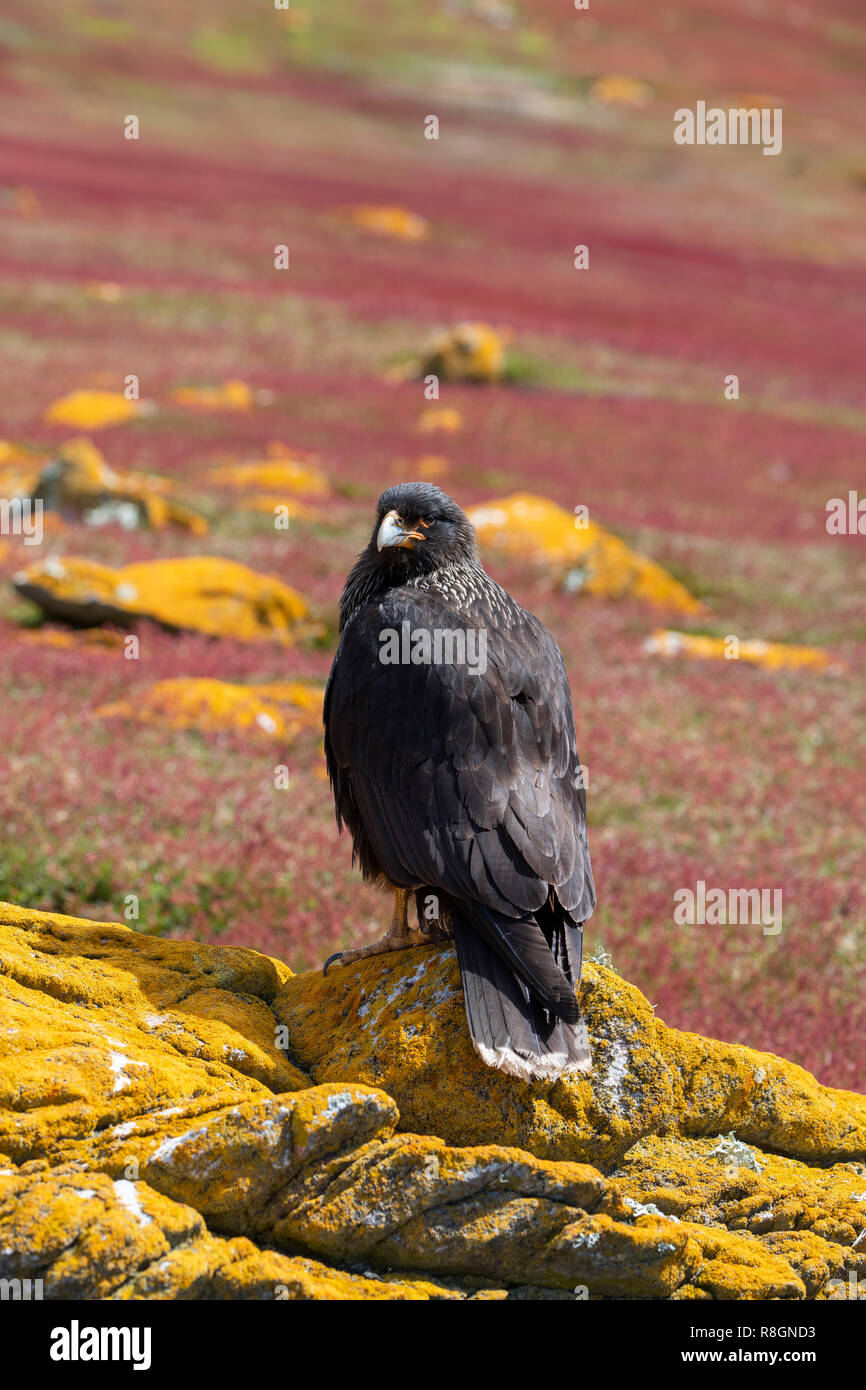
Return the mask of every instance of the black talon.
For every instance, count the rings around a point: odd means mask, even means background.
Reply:
[[[329,957],[325,962],[323,968],[323,977],[327,975],[328,967],[335,961],[341,958],[343,954],[342,952],[337,952]]]

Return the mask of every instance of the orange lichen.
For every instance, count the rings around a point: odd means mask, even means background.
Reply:
[[[492,384],[502,379],[506,364],[505,346],[511,335],[508,329],[497,330],[484,323],[466,322],[433,339],[420,356],[406,363],[390,367],[384,378],[391,383],[399,383],[418,377],[435,376],[442,381]]]
[[[11,498],[21,498],[35,495],[33,490],[47,458],[45,454],[7,440],[0,440],[0,488],[5,496]]]
[[[85,559],[65,557],[33,565],[13,576],[16,588],[39,605],[47,615],[82,624],[125,621],[137,617],[147,617],[172,628],[192,630],[247,642],[271,641],[289,644],[299,635],[315,630],[301,625],[309,610],[301,594],[275,578],[261,575],[236,562],[209,556],[195,556],[135,563],[116,570]]]
[[[659,565],[631,550],[623,541],[589,518],[578,519],[545,497],[524,493],[517,493],[473,508],[469,513],[481,543],[514,555],[540,559],[563,573],[570,587],[595,596],[612,598],[635,597],[693,614],[702,612],[702,605],[687,589]]]
[[[136,698],[105,704],[93,711],[98,718],[120,717],[178,728],[195,728],[207,731],[230,730],[254,731],[285,741],[295,737],[304,727],[321,726],[323,689],[299,682],[244,686],[212,679],[195,678],[180,678],[159,681]]]
[[[209,471],[208,478],[213,484],[240,489],[244,488],[286,490],[290,493],[325,498],[330,495],[330,487],[326,475],[308,459],[301,461],[287,457],[275,457],[259,461],[223,465]]]
[[[118,631],[98,628],[78,630],[66,630],[45,627],[20,633],[19,640],[34,645],[66,649],[111,652],[123,647],[126,635]]]
[[[460,411],[452,407],[429,406],[420,413],[417,424],[417,428],[420,433],[431,433],[435,432],[456,433],[463,428],[463,418]]]
[[[806,667],[821,670],[844,670],[843,662],[821,649],[805,646],[796,646],[753,639],[740,639],[735,636],[715,637],[658,628],[644,644],[644,650],[649,653],[670,656],[682,655],[701,659],[742,661],[770,669]]]
[[[118,303],[123,296],[122,286],[114,282],[97,281],[92,281],[85,284],[84,289],[88,297],[107,303]]]
[[[593,1051],[592,1075],[527,1085],[483,1065],[469,1042],[454,948],[420,947],[301,977],[253,950],[155,938],[108,922],[91,922],[0,904],[2,1028],[0,1041],[0,1240],[7,1278],[39,1270],[49,1298],[501,1298],[518,1287],[522,1297],[573,1298],[578,1285],[593,1299],[836,1299],[866,1275],[863,1159],[866,1155],[866,1097],[830,1089],[782,1058],[667,1028],[640,992],[606,968],[588,963],[581,992]]]
[[[429,225],[424,218],[397,206],[383,206],[362,204],[345,209],[341,215],[353,225],[377,234],[401,240],[416,241],[425,239],[429,234]]]
[[[82,389],[70,393],[52,402],[45,412],[44,419],[48,424],[93,430],[104,428],[136,418],[146,412],[145,403],[136,399],[128,399],[122,392]]]
[[[171,399],[178,404],[208,410],[250,411],[256,402],[255,392],[242,380],[232,379],[218,386],[200,387],[178,387],[171,392]]]
[[[433,341],[421,365],[419,375],[434,375],[445,381],[463,381],[477,383],[494,383],[501,379],[505,366],[505,347],[510,334],[505,330],[497,330],[484,323],[468,322],[456,325],[452,330]]]
[[[446,476],[451,471],[451,465],[448,459],[441,456],[431,455],[423,455],[412,461],[397,461],[392,467],[391,472],[393,477],[404,479],[411,479],[425,481],[435,481]]]
[[[645,107],[652,100],[652,89],[647,83],[628,76],[613,74],[600,77],[593,82],[590,92],[592,99],[601,104],[634,108]]]

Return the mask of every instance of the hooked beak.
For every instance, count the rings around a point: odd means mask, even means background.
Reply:
[[[424,540],[423,534],[416,530],[405,531],[396,510],[392,510],[383,518],[377,534],[377,549],[380,553],[384,547],[389,547],[413,549],[413,540]]]

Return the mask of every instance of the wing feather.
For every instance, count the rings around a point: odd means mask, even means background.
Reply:
[[[459,604],[440,593],[408,585],[359,610],[345,628],[331,674],[325,700],[326,754],[340,820],[352,831],[365,870],[374,865],[393,882],[409,887],[423,884],[517,922],[542,909],[551,895],[573,925],[585,921],[596,905],[586,832],[585,799],[574,732],[571,696],[561,654],[544,626],[488,579],[484,591]],[[474,671],[467,664],[386,664],[380,659],[382,630],[400,628],[407,619],[413,629],[485,629],[487,669]],[[538,964],[539,943],[523,922],[517,944]],[[508,955],[499,931],[495,949]]]

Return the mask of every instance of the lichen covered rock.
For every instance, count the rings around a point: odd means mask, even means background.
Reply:
[[[243,685],[206,678],[181,677],[157,682],[141,693],[138,698],[113,702],[96,708],[93,715],[102,718],[122,718],[174,728],[194,728],[205,731],[240,730],[289,741],[305,728],[321,729],[323,689],[304,682]]]
[[[425,377],[433,374],[441,381],[481,384],[495,384],[503,378],[506,365],[506,346],[510,333],[479,322],[464,322],[433,338],[418,358],[409,364],[391,369],[388,374],[388,380],[401,381],[413,377]]]
[[[20,593],[37,604],[49,617],[77,624],[130,623],[145,617],[169,627],[250,642],[265,641],[289,644],[303,631],[308,609],[304,597],[278,579],[256,573],[240,563],[216,557],[196,556],[139,562],[116,569],[84,559],[66,556],[34,564],[14,575],[13,582]]]
[[[340,217],[354,226],[378,235],[405,241],[424,241],[429,235],[429,224],[423,217],[399,206],[360,204],[344,209]]]
[[[176,499],[177,486],[170,480],[155,474],[117,470],[110,466],[101,451],[87,438],[74,438],[47,454],[8,446],[7,452],[0,448],[0,478],[8,496],[16,499],[40,501],[45,509],[52,509],[64,517],[95,526],[116,522],[126,529],[142,526],[159,529],[172,525],[184,528],[196,535],[206,534],[208,527],[204,517]]]
[[[245,412],[251,410],[257,401],[257,393],[241,380],[231,378],[218,386],[184,386],[173,389],[171,399],[177,404],[202,410],[224,410]]]
[[[759,639],[743,639],[695,634],[660,628],[644,642],[644,650],[650,654],[671,657],[687,657],[714,661],[737,660],[772,670],[784,668],[826,670],[839,674],[845,664],[823,649],[806,646],[764,641]]]
[[[637,990],[603,967],[588,965],[583,997],[596,1067],[591,1077],[551,1085],[522,1083],[483,1067],[469,1044],[454,952],[432,945],[302,977],[252,950],[156,940],[126,928],[0,906],[0,1278],[42,1279],[45,1298],[172,1299],[826,1299],[866,1272],[866,1098],[821,1087],[802,1070],[775,1057],[668,1029]]]
[[[24,645],[111,655],[123,650],[125,642],[125,634],[115,629],[88,628],[84,629],[68,629],[44,625],[34,629],[25,629],[17,632],[17,640]]]
[[[90,923],[51,914],[32,914],[4,903],[0,908],[0,996],[3,1000],[0,1033],[0,1152],[17,1162],[46,1155],[65,1142],[165,1110],[196,1109],[221,1097],[237,1100],[307,1086],[309,1080],[275,1045],[274,1018],[268,1005],[289,973],[286,967],[254,952],[162,941],[113,924]]]
[[[137,399],[130,399],[124,393],[94,389],[78,389],[55,400],[46,409],[44,419],[47,424],[91,430],[97,430],[129,421],[149,412],[149,405]]]
[[[0,1234],[4,1278],[42,1279],[42,1295],[47,1299],[274,1300],[418,1300],[475,1296],[430,1281],[394,1276],[361,1276],[327,1266],[315,1260],[261,1249],[246,1238],[224,1239],[210,1235],[201,1216],[192,1208],[166,1199],[141,1182],[110,1179],[99,1173],[83,1174],[55,1171],[48,1175],[0,1175]]]
[[[610,599],[633,597],[689,614],[703,612],[702,603],[660,565],[630,549],[625,542],[588,517],[576,517],[546,498],[526,493],[517,493],[472,508],[468,514],[482,544],[510,555],[547,564],[570,590]]]
[[[208,527],[204,517],[172,496],[177,490],[171,480],[153,474],[130,471],[120,472],[110,466],[102,454],[88,438],[67,440],[44,465],[29,490],[32,497],[41,497],[46,507],[54,507],[62,514],[96,526],[115,519],[126,527],[143,525],[159,530],[171,525],[187,529],[195,535],[205,535]]]
[[[286,1022],[291,1053],[316,1080],[351,1079],[383,1087],[398,1102],[405,1127],[439,1135],[453,1143],[509,1142],[544,1157],[570,1159],[611,1166],[642,1136],[671,1131],[689,1135],[719,1134],[735,1129],[740,1138],[798,1158],[846,1161],[866,1155],[866,1098],[819,1085],[805,1070],[769,1054],[667,1028],[641,993],[609,969],[587,962],[581,994],[594,1059],[591,1077],[528,1084],[486,1067],[474,1052],[466,1029],[458,966],[453,949],[424,946],[331,970],[324,979],[317,973],[289,978],[274,1003],[275,1013]]]
[[[417,430],[421,433],[429,433],[442,432],[452,434],[460,432],[463,428],[463,417],[460,411],[452,407],[432,405],[424,408],[417,419]]]
[[[258,461],[223,464],[210,470],[208,476],[212,484],[237,490],[253,489],[257,492],[267,491],[295,498],[299,496],[326,499],[330,496],[331,490],[327,477],[319,467],[315,456],[290,450],[276,442],[268,447],[267,457]]]

